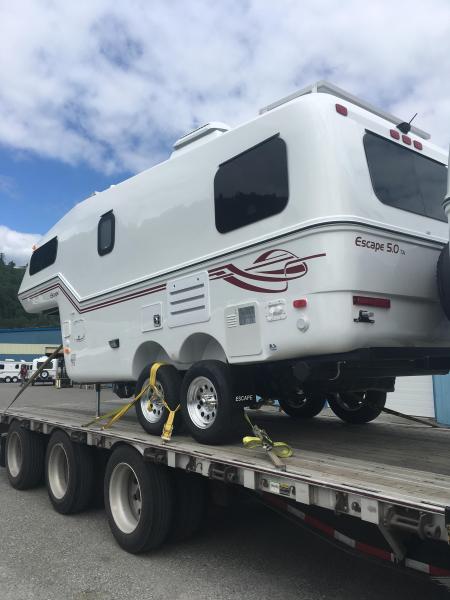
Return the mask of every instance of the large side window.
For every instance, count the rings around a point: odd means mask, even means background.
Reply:
[[[217,230],[222,233],[229,232],[282,212],[287,205],[289,194],[286,143],[278,135],[270,138],[225,162],[220,165],[214,180],[215,220]]]
[[[30,275],[34,275],[47,267],[51,265],[55,262],[57,254],[58,242],[57,237],[50,240],[35,250],[32,255],[30,260],[29,273]]]
[[[422,155],[399,144],[370,132],[366,132],[364,136],[364,145],[373,188],[378,199],[385,204],[400,209],[442,221],[447,221],[442,204],[446,192],[447,170],[445,165]]]
[[[100,256],[106,255],[112,251],[114,247],[115,239],[115,218],[112,210],[102,215],[98,224],[98,252]]]

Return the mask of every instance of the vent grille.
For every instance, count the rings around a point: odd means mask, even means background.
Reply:
[[[210,319],[209,298],[209,280],[207,272],[202,272],[194,275],[180,278],[169,282],[167,286],[168,322],[169,327],[173,327],[206,321]]]
[[[226,315],[226,324],[228,328],[237,327],[238,325],[238,317],[236,312]]]

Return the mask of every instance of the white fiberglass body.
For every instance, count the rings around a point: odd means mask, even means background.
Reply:
[[[55,380],[57,375],[57,367],[58,359],[53,359],[46,367],[44,376],[43,378],[41,372],[41,379]],[[40,357],[33,360],[32,362],[30,376],[34,375],[37,370],[47,361],[48,357],[45,355]]]
[[[0,381],[4,381],[11,382],[12,380],[17,381],[19,378],[21,365],[25,364],[29,370],[31,367],[31,363],[23,361],[16,361],[13,359],[7,359],[0,362]]]
[[[448,239],[446,222],[381,202],[369,169],[365,136],[379,138],[441,166],[447,162],[445,153],[415,133],[400,134],[391,121],[330,93],[308,93],[283,104],[234,129],[216,128],[214,133],[179,145],[170,159],[78,204],[46,234],[40,246],[55,239],[53,262],[31,275],[27,269],[20,291],[20,299],[27,312],[59,309],[68,376],[77,381],[136,381],[144,366],[158,359],[184,370],[201,359],[217,359],[233,364],[269,363],[349,353],[365,349],[449,348],[450,326],[439,303],[436,284],[436,265],[440,251]],[[280,211],[251,222],[259,207],[248,192],[242,193],[242,204],[234,202],[222,209],[216,205],[227,199],[216,192],[222,166],[251,149],[262,147],[271,139],[282,141],[286,160],[288,190],[285,205]],[[98,238],[100,222],[114,215],[105,232],[107,248]],[[242,209],[244,225],[235,227]],[[259,174],[263,180],[267,171],[262,163]],[[217,222],[219,217],[226,220],[224,227]],[[373,298],[383,301],[374,307]]]

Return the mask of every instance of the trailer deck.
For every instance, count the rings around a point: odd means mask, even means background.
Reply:
[[[49,433],[56,428],[64,429],[72,438],[96,447],[109,449],[119,442],[131,443],[148,459],[203,474],[211,478],[242,485],[247,488],[271,493],[308,505],[313,505],[358,518],[388,529],[385,533],[395,551],[401,552],[392,532],[414,525],[420,537],[449,542],[450,466],[447,450],[450,439],[450,428],[437,429],[387,415],[368,425],[354,426],[343,423],[326,411],[313,420],[295,421],[272,407],[250,412],[252,419],[267,430],[272,439],[288,442],[294,450],[294,456],[285,460],[286,470],[277,469],[262,450],[247,450],[239,443],[221,446],[204,446],[183,435],[176,435],[169,444],[143,431],[134,416],[134,410],[110,429],[102,430],[96,425],[86,428],[82,426],[94,417],[96,405],[95,392],[91,390],[35,388],[26,391],[9,410],[5,410],[17,388],[5,385],[0,387],[0,421],[4,427],[14,419],[19,419],[32,430]],[[121,403],[108,389],[102,392],[102,411],[106,412]]]

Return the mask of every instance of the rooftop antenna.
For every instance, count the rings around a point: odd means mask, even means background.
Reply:
[[[409,122],[402,122],[397,125],[397,127],[403,134],[407,134],[410,132],[411,128],[411,124],[413,120],[414,120],[418,113],[416,112]]]

